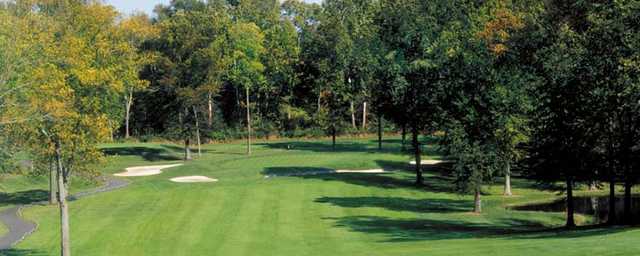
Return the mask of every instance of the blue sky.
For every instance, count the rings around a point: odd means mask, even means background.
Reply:
[[[106,3],[114,6],[121,12],[125,14],[129,14],[135,11],[142,11],[147,13],[147,14],[151,15],[154,7],[158,4],[168,4],[171,0],[105,0]],[[306,2],[310,2],[319,3],[323,0],[303,0]]]

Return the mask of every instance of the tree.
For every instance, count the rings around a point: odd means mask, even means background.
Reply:
[[[538,97],[536,101],[531,152],[532,169],[536,178],[542,181],[564,181],[566,185],[567,205],[567,227],[575,227],[573,199],[573,190],[576,182],[583,181],[593,174],[594,168],[588,164],[594,157],[594,148],[590,145],[595,145],[594,137],[588,136],[596,131],[589,121],[591,103],[589,95],[592,85],[587,83],[582,78],[590,72],[587,65],[580,65],[588,54],[584,47],[585,43],[584,37],[576,32],[572,27],[565,23],[559,25],[556,38],[551,45],[542,49],[539,54],[544,61],[544,66],[543,70],[544,82],[537,87]]]
[[[239,22],[232,26],[229,35],[232,47],[232,54],[234,61],[233,65],[229,74],[229,78],[238,86],[244,87],[246,99],[245,104],[246,111],[247,143],[247,154],[251,156],[251,113],[250,94],[251,88],[264,85],[265,79],[263,74],[264,70],[264,66],[261,61],[261,58],[264,53],[264,35],[258,26],[252,23]]]
[[[184,141],[185,154],[185,160],[191,159],[190,150],[191,138],[195,135],[199,141],[200,129],[198,119],[197,105],[201,104],[204,94],[206,94],[207,104],[212,104],[213,95],[220,86],[222,77],[226,75],[229,51],[225,49],[228,41],[228,26],[230,19],[224,6],[212,5],[205,9],[198,0],[194,2],[184,1],[174,1],[170,6],[160,8],[159,23],[160,35],[157,40],[150,42],[149,50],[156,51],[158,56],[145,73],[149,80],[153,80],[151,87],[163,94],[164,103],[168,111],[178,118],[173,120],[173,127]],[[170,119],[172,115],[165,117]]]
[[[224,83],[230,67],[233,62],[230,56],[231,56],[228,36],[220,36],[214,39],[206,50],[205,55],[210,61],[209,66],[207,70],[205,83],[200,88],[205,91],[207,104],[207,124],[210,129],[213,124],[213,98],[220,90]],[[215,22],[220,25],[221,29],[227,30],[230,25],[228,24],[229,20],[221,14],[213,16],[220,21]]]
[[[67,193],[71,174],[78,172],[93,172],[94,165],[102,160],[102,154],[97,147],[97,143],[108,138],[114,121],[121,120],[122,116],[116,115],[124,89],[123,82],[120,78],[123,72],[132,72],[123,66],[123,50],[119,47],[123,42],[117,35],[115,24],[116,13],[112,7],[106,7],[98,3],[65,2],[55,3],[38,3],[39,8],[34,8],[30,5],[25,5],[21,11],[36,18],[35,24],[47,29],[45,40],[35,42],[42,51],[41,59],[28,74],[29,90],[24,95],[27,99],[29,109],[42,117],[33,121],[28,124],[31,129],[25,129],[25,139],[36,152],[47,152],[55,157],[58,197],[61,222],[61,255],[70,255],[70,229]]]
[[[294,94],[298,80],[299,75],[295,68],[300,52],[300,46],[298,42],[298,36],[294,24],[289,20],[283,20],[270,28],[265,33],[265,50],[271,54],[263,55],[262,61],[265,65],[265,74],[268,85],[262,93],[264,98],[263,105],[260,112],[269,119],[279,121],[279,126],[283,131],[291,128],[290,124],[294,118],[294,112],[301,111],[294,106]]]
[[[492,57],[492,69],[496,72],[494,80],[496,84],[495,93],[491,104],[494,108],[493,113],[496,117],[496,148],[497,154],[505,181],[504,196],[512,196],[511,183],[511,166],[524,158],[525,153],[520,146],[528,142],[529,132],[528,121],[532,106],[528,96],[531,90],[529,85],[535,83],[535,77],[527,65],[528,56],[523,54],[519,47],[518,34],[523,34],[522,40],[529,40],[530,33],[520,32],[525,26],[523,15],[516,10],[517,6],[508,6],[502,1],[489,2],[478,16],[479,22],[482,26],[482,30],[475,35],[483,41]],[[524,8],[533,8],[531,5]]]
[[[140,80],[138,72],[146,65],[150,64],[153,60],[153,55],[147,51],[139,51],[142,47],[143,43],[154,38],[158,33],[157,28],[152,24],[150,19],[144,14],[135,14],[122,21],[119,25],[122,36],[127,40],[125,44],[122,44],[122,50],[127,51],[126,58],[122,60],[131,68],[126,69],[132,73],[125,73],[124,80],[126,89],[125,100],[125,138],[130,138],[130,123],[131,111],[134,101],[134,93],[148,87],[148,81]]]
[[[368,86],[372,83],[376,58],[373,47],[377,33],[374,23],[374,17],[378,12],[378,4],[374,1],[332,0],[323,2],[323,13],[320,25],[320,31],[332,32],[334,36],[338,36],[336,45],[330,46],[338,59],[335,66],[345,77],[345,90],[341,93],[346,93],[351,117],[351,123],[353,130],[358,129],[356,122],[356,114],[355,103],[360,100],[363,105],[361,122],[363,131],[366,127],[367,117],[367,98],[369,97]],[[325,27],[332,27],[333,32],[329,29]]]
[[[584,27],[579,32],[585,39],[584,47],[586,52],[582,65],[589,66],[590,75],[582,79],[587,79],[595,85],[592,89],[592,122],[597,129],[591,136],[596,136],[599,141],[595,146],[606,165],[600,165],[600,169],[609,169],[597,175],[609,183],[609,224],[616,224],[615,207],[615,185],[618,180],[622,181],[625,187],[624,200],[624,212],[621,219],[623,223],[631,224],[631,187],[638,182],[637,163],[637,146],[640,141],[639,133],[640,121],[637,114],[640,107],[639,97],[640,91],[638,76],[638,45],[636,41],[640,30],[640,26],[631,21],[639,17],[631,10],[638,7],[632,3],[623,1],[614,2],[601,6],[596,3],[589,3],[584,6],[589,14],[584,23]]]
[[[408,125],[412,135],[413,154],[415,159],[416,185],[422,185],[424,179],[422,174],[421,161],[422,154],[421,149],[420,134],[429,134],[434,132],[439,126],[442,111],[441,104],[445,91],[445,87],[441,80],[446,71],[442,69],[442,64],[447,58],[447,51],[456,49],[449,48],[446,37],[455,32],[444,30],[452,23],[458,22],[463,23],[465,14],[462,7],[469,4],[465,2],[437,1],[429,3],[413,0],[381,1],[381,9],[378,21],[380,41],[389,52],[383,55],[387,60],[393,62],[395,77],[392,83],[384,83],[390,86],[387,90],[393,93],[393,103],[397,105],[397,109],[403,109],[406,115],[396,120],[400,126]]]
[[[482,51],[480,40],[472,36],[473,30],[454,25],[449,29],[458,33],[445,33],[453,38],[442,38],[449,42],[461,42],[459,38],[469,38],[466,44],[453,43],[450,47],[451,51],[447,53],[449,59],[444,65],[448,71],[442,82],[449,86],[445,108],[447,114],[445,145],[449,156],[455,161],[454,166],[455,182],[457,190],[462,193],[472,193],[474,197],[474,212],[479,214],[482,210],[481,198],[483,185],[491,180],[499,167],[497,140],[500,128],[496,112],[500,111],[496,104],[502,101],[505,89],[497,84],[493,77],[493,73],[491,69],[491,58],[486,51]]]

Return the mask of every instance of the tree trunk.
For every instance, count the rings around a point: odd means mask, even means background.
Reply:
[[[54,158],[50,160],[49,173],[49,204],[52,205],[58,202],[57,195],[56,180],[57,182],[56,169],[55,165],[56,165]]]
[[[357,129],[355,117],[355,113],[354,104],[352,100],[350,103],[351,120],[353,129]]]
[[[607,223],[610,225],[613,225],[617,223],[616,209],[616,205],[615,184],[615,179],[613,175],[610,176],[609,185],[609,207]]]
[[[212,92],[208,92],[207,96],[208,110],[207,128],[212,128],[213,118],[213,103]]]
[[[336,146],[336,130],[335,125],[332,125],[332,149],[335,150]]]
[[[416,180],[415,184],[421,187],[424,183],[424,179],[422,174],[421,163],[421,150],[420,145],[418,139],[418,132],[417,127],[414,126],[412,129],[412,133],[414,152],[414,157],[416,162],[415,167],[416,176]]]
[[[566,191],[567,195],[566,202],[567,214],[566,227],[571,228],[576,226],[574,218],[574,208],[573,187],[573,183],[572,179],[568,178],[567,177],[566,184]]]
[[[382,129],[383,125],[383,119],[381,114],[379,114],[378,117],[378,149],[381,150],[382,150],[382,139],[383,133]]]
[[[512,196],[511,183],[511,172],[510,163],[508,163],[506,164],[505,175],[505,180],[504,195],[507,196]]]
[[[480,188],[476,188],[475,190],[474,197],[474,208],[473,212],[476,213],[481,213],[482,209],[481,208],[481,190]]]
[[[66,190],[67,186],[66,181],[69,180],[65,176],[65,172],[63,168],[61,156],[61,149],[60,142],[56,140],[55,144],[55,148],[57,168],[57,182],[59,194],[58,199],[60,212],[61,236],[61,256],[71,256],[70,245],[70,237],[69,216],[67,200],[66,198],[67,196]]]
[[[129,90],[129,92],[126,100],[126,104],[125,123],[125,138],[127,138],[127,140],[130,136],[130,124],[129,126],[130,120],[130,114],[133,102],[133,90]]]
[[[196,139],[198,150],[198,157],[201,157],[201,140],[200,135],[199,122],[196,108],[197,107],[193,106],[193,110],[195,122],[196,130]]]
[[[594,181],[589,183],[588,191],[596,191],[598,190],[598,186],[597,182]]]
[[[115,126],[112,121],[108,121],[110,128],[109,126],[110,138],[110,142],[114,142],[114,130],[116,129]]]
[[[367,121],[367,102],[364,102],[363,105],[362,123],[362,130],[365,131],[366,131]]]
[[[320,113],[321,109],[321,102],[322,94],[321,90],[318,94],[317,103],[317,113]]]
[[[187,161],[192,160],[192,158],[190,148],[190,138],[186,137],[184,143],[184,160]]]
[[[250,107],[249,88],[247,85],[246,90],[246,111],[247,117],[246,115],[247,121],[247,155],[251,155],[251,124]]]

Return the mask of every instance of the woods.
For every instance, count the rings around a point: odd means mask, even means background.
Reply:
[[[71,239],[67,197],[71,175],[97,176],[96,166],[104,160],[98,145],[106,141],[162,138],[183,143],[184,160],[192,160],[194,143],[201,157],[201,144],[222,140],[246,139],[246,154],[251,156],[253,138],[331,137],[334,150],[338,135],[378,133],[378,150],[383,150],[383,134],[390,133],[411,133],[409,153],[415,162],[415,186],[426,186],[422,162],[426,140],[436,136],[452,167],[455,191],[474,196],[474,212],[481,214],[483,189],[499,177],[504,177],[504,197],[513,196],[511,177],[515,175],[547,184],[562,184],[567,206],[566,227],[574,227],[573,192],[580,185],[605,187],[609,194],[609,224],[631,224],[632,189],[640,180],[640,1],[515,1],[325,0],[321,5],[292,0],[199,1],[195,0],[172,0],[170,4],[157,6],[153,16],[141,14],[124,15],[100,1],[16,1],[0,2],[0,168],[5,171],[16,167],[16,154],[29,154],[35,165],[50,176],[50,202],[59,204],[61,227],[61,255],[70,255]],[[615,216],[616,185],[624,187],[624,216]]]

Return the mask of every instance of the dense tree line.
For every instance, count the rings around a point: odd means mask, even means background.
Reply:
[[[247,139],[247,154],[251,153],[251,137],[315,135],[334,137],[346,132],[378,130],[381,148],[384,127],[402,132],[403,146],[407,132],[411,135],[411,152],[417,163],[421,163],[422,136],[442,132],[441,144],[452,161],[457,191],[475,195],[474,211],[481,212],[482,188],[497,176],[504,176],[506,197],[512,195],[510,180],[512,169],[541,182],[564,183],[568,205],[567,226],[574,226],[572,197],[576,185],[610,185],[610,223],[631,223],[631,189],[640,179],[640,2],[631,0],[612,1],[402,0],[325,0],[322,5],[304,3],[297,0],[262,0],[222,1],[174,0],[168,5],[157,5],[153,18],[140,14],[124,16],[99,1],[18,1],[0,2],[0,158],[3,168],[8,167],[14,153],[29,151],[38,170],[48,170],[51,178],[52,202],[58,200],[62,212],[63,255],[69,255],[68,213],[65,198],[70,173],[89,173],[101,158],[97,143],[118,137],[162,136],[184,142],[185,160],[192,158],[190,149],[206,140],[230,137]],[[624,216],[614,216],[616,185],[624,186]],[[415,164],[416,184],[422,187],[424,179],[420,164]]]

